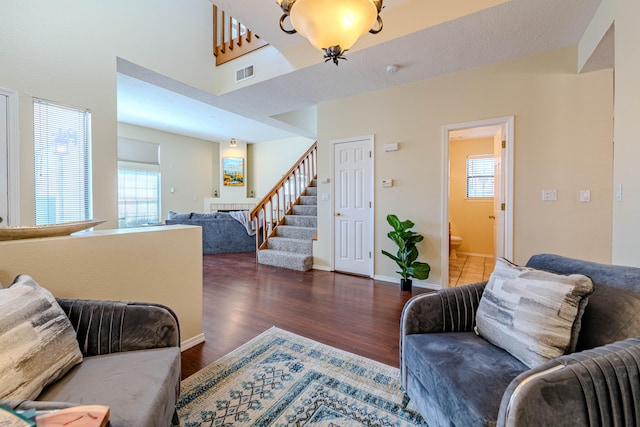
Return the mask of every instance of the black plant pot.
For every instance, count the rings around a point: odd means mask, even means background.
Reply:
[[[401,279],[400,283],[401,285],[401,290],[404,291],[412,291],[412,279]]]

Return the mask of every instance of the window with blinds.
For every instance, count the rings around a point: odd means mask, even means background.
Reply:
[[[118,173],[118,204],[119,228],[124,228],[135,227],[153,224],[158,224],[160,220],[160,172],[149,170],[141,170],[119,166]]]
[[[466,164],[467,185],[466,198],[493,198],[494,194],[494,159],[492,155],[472,155],[467,157]]]
[[[35,98],[33,105],[34,109],[34,161],[35,195],[35,225],[51,224],[91,219],[90,165],[91,125],[91,114],[88,110],[61,105]]]
[[[128,139],[120,137],[118,141],[118,228],[128,228],[160,223],[161,198],[160,147],[158,143]]]

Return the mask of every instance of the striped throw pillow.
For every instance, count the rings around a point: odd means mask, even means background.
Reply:
[[[530,368],[562,355],[575,351],[583,313],[588,301],[588,297],[595,289],[590,277],[575,274],[566,276],[514,265],[504,259],[498,259],[494,270],[482,295],[476,317],[476,333],[493,344],[507,351]]]
[[[38,396],[44,387],[62,376],[75,365],[83,360],[76,338],[76,334],[68,318],[51,293],[37,284],[32,278],[26,275],[20,275],[9,288],[0,289],[0,399],[19,400],[25,399],[32,400]]]

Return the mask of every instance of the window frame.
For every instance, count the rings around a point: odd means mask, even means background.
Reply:
[[[470,201],[485,201],[492,200],[495,196],[495,158],[493,154],[475,154],[466,156],[465,165],[465,172],[466,176],[465,185],[465,200]],[[480,170],[476,173],[470,173],[470,162],[479,161],[487,162],[489,159],[491,162],[491,174],[484,174],[480,172],[487,171],[486,166],[479,165]],[[478,180],[479,181],[485,180],[490,178],[491,182],[491,195],[487,195],[483,190],[485,186],[484,184],[477,185],[472,189],[471,182]],[[476,193],[481,194],[482,195],[473,195]],[[477,187],[475,191],[473,190]]]
[[[118,228],[132,228],[153,225],[159,225],[162,220],[162,175],[159,165],[154,165],[142,163],[122,161],[118,161],[117,174],[117,185],[118,189],[117,193],[118,213]],[[122,216],[121,203],[123,203],[122,192],[121,171],[134,172],[138,172],[146,174],[151,174],[155,175],[156,181],[156,193],[155,204],[157,212],[157,221],[149,221],[148,215],[146,222],[137,221],[132,225],[126,225],[126,218]],[[148,191],[149,187],[144,188],[136,187],[134,191]],[[144,203],[139,201],[137,196],[134,202],[137,205]],[[136,215],[135,218],[141,218],[141,215]]]
[[[91,110],[38,98],[33,98],[33,121],[34,211],[34,220],[36,225],[43,225],[88,220],[93,218],[92,175],[92,159]]]

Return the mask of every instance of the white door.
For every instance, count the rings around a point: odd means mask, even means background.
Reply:
[[[504,175],[503,170],[503,141],[506,142],[502,128],[501,127],[494,136],[494,201],[493,218],[494,228],[493,232],[494,236],[494,244],[495,258],[504,257],[504,243],[505,239],[504,224],[504,204],[503,179]]]
[[[6,95],[0,94],[0,226],[8,225],[8,168],[8,102],[8,98]]]
[[[371,277],[373,273],[372,251],[373,235],[372,229],[373,221],[372,217],[373,161],[372,155],[373,147],[373,136],[347,140],[335,141],[333,146],[334,158],[333,176],[334,190],[334,269],[341,272],[364,275]]]

